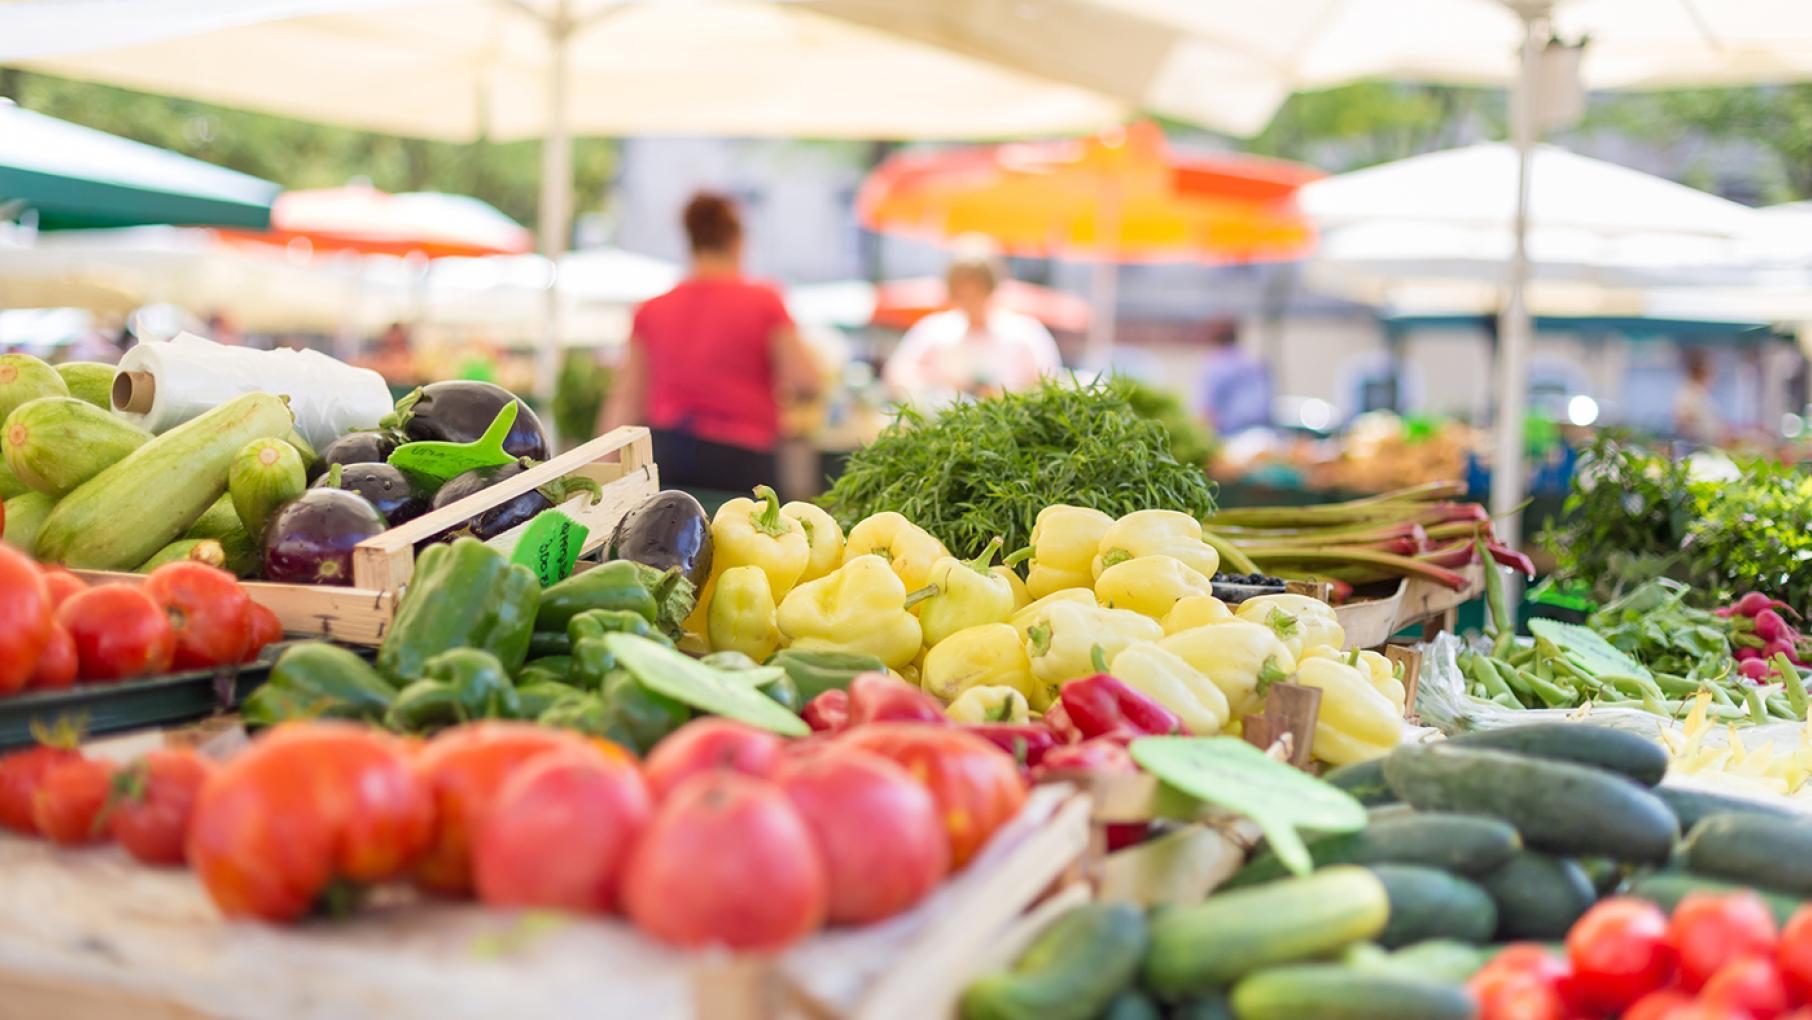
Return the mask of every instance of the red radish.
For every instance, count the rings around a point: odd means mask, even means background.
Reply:
[[[1737,671],[1744,677],[1758,684],[1763,683],[1764,679],[1770,672],[1770,664],[1765,660],[1758,658],[1750,658],[1739,661]]]
[[[1754,660],[1758,661],[1762,659],[1762,649],[1747,645],[1740,645],[1735,649],[1734,658],[1740,662]]]
[[[1731,607],[1735,613],[1753,618],[1765,610],[1786,607],[1786,603],[1778,600],[1771,599],[1759,592],[1752,591],[1744,595]]]
[[[1796,653],[1795,645],[1784,639],[1770,640],[1760,653],[1761,657],[1772,660],[1776,655],[1785,655],[1791,661]]]
[[[1754,628],[1756,636],[1767,642],[1790,639],[1793,632],[1780,615],[1772,609],[1766,609],[1754,616]]]

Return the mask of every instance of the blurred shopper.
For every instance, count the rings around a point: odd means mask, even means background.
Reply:
[[[1237,326],[1232,321],[1218,320],[1209,324],[1209,351],[1199,384],[1197,411],[1224,437],[1249,428],[1267,426],[1272,423],[1272,388],[1269,370],[1261,360],[1240,345]]]
[[[1674,400],[1673,415],[1675,433],[1679,438],[1700,446],[1714,446],[1724,438],[1725,424],[1718,411],[1710,388],[1716,373],[1709,352],[1696,348],[1688,348],[1681,352],[1685,378]]]
[[[811,398],[818,387],[818,374],[810,352],[801,340],[776,288],[742,277],[742,227],[736,206],[725,196],[701,192],[688,203],[682,216],[692,252],[690,275],[670,291],[645,303],[635,314],[632,335],[601,416],[600,430],[641,422],[650,426],[663,483],[686,488],[740,491],[775,481],[781,402]]]
[[[951,309],[927,315],[911,327],[885,365],[882,377],[899,396],[933,404],[960,394],[980,396],[1031,388],[1044,376],[1062,371],[1061,358],[1051,333],[1036,318],[996,305],[993,298],[1004,272],[987,242],[959,238],[945,278]]]

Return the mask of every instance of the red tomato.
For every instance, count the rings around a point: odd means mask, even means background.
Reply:
[[[53,623],[50,638],[41,653],[27,687],[36,690],[66,689],[74,683],[79,666],[77,653],[73,639],[61,625]]]
[[[1768,907],[1755,893],[1744,892],[1726,895],[1695,894],[1684,897],[1675,908],[1667,929],[1667,943],[1678,956],[1682,986],[1689,991],[1698,991],[1712,975],[1729,962],[1750,955],[1772,955],[1777,941],[1777,927]]]
[[[1641,998],[1622,1015],[1622,1020],[1673,1020],[1680,1010],[1695,1003],[1694,999],[1690,994],[1674,989],[1665,989],[1649,993]]]
[[[243,661],[253,661],[266,646],[281,641],[283,637],[282,624],[274,612],[262,604],[255,601],[250,601],[247,615],[248,635]]]
[[[775,734],[724,718],[704,717],[687,723],[658,743],[647,757],[644,770],[651,791],[657,800],[663,798],[688,777],[702,772],[727,770],[760,777],[773,776],[782,758],[785,742]]]
[[[33,821],[39,833],[56,843],[70,846],[100,841],[107,833],[101,813],[108,800],[116,767],[110,762],[99,759],[76,759],[55,764],[44,772],[32,795]]]
[[[42,577],[32,559],[10,546],[0,545],[0,695],[13,693],[23,688],[33,673],[39,656],[50,639],[53,615],[49,596]]]
[[[848,731],[837,738],[839,745],[873,751],[900,764],[917,780],[928,788],[937,804],[950,841],[952,870],[962,868],[1000,827],[1017,814],[1025,802],[1026,788],[1012,757],[990,742],[957,729],[906,723],[878,723]]]
[[[242,660],[250,635],[251,622],[248,618],[251,601],[232,574],[196,560],[169,563],[152,571],[142,589],[167,613],[176,641],[173,665],[177,670],[204,669],[236,663]]]
[[[1577,921],[1567,936],[1566,945],[1575,978],[1571,990],[1581,1005],[1607,1012],[1619,1011],[1667,982],[1674,968],[1673,952],[1666,942],[1667,918],[1654,904],[1629,897],[1615,897],[1598,902]]]
[[[194,803],[186,846],[189,863],[221,911],[228,917],[289,921],[306,913],[337,878],[354,883],[380,882],[408,872],[432,835],[433,803],[398,744],[383,733],[352,723],[311,722],[279,725],[208,778]]]
[[[416,878],[423,888],[448,895],[469,895],[473,888],[470,842],[501,787],[521,765],[548,751],[587,746],[588,741],[572,732],[542,728],[531,723],[483,722],[450,729],[438,735],[415,758],[415,765],[431,797],[435,812],[433,837],[417,868]]]
[[[1779,1020],[1812,1020],[1812,1006],[1805,1006],[1783,1015]]]
[[[1698,999],[1701,1003],[1721,1005],[1744,1011],[1758,1020],[1774,1020],[1792,1006],[1787,987],[1781,975],[1769,958],[1762,956],[1749,956],[1727,962],[1707,981]]]
[[[44,566],[42,574],[53,611],[71,596],[87,590],[88,585],[82,580],[63,568],[50,566]]]
[[[503,785],[477,829],[472,851],[475,885],[480,899],[489,905],[605,912],[615,908],[623,869],[652,812],[651,799],[632,755],[612,745],[608,753],[594,745],[544,753],[518,768]]]
[[[1791,917],[1781,933],[1776,954],[1776,962],[1790,989],[1801,1000],[1812,1001],[1812,906],[1799,908]]]
[[[691,777],[660,803],[650,827],[632,853],[622,892],[628,916],[645,932],[683,948],[723,945],[733,950],[776,951],[811,934],[823,924],[829,898],[826,872],[807,826],[775,783],[719,769]]]
[[[33,818],[33,794],[46,772],[54,766],[81,758],[80,752],[70,747],[40,746],[0,755],[0,826],[25,834],[34,835],[39,832]]]
[[[830,923],[865,924],[896,914],[922,899],[942,881],[949,868],[949,844],[931,794],[898,764],[875,753],[833,746],[819,753],[787,761],[777,780],[810,831],[826,868],[829,897],[827,919]]]
[[[1752,1014],[1742,1009],[1721,1004],[1699,1000],[1678,1008],[1667,1015],[1667,1020],[1755,1020]]]
[[[167,615],[147,594],[128,584],[112,583],[93,587],[68,599],[58,610],[57,619],[73,638],[80,662],[80,677],[91,680],[112,680],[168,672],[173,659],[176,640]]]
[[[132,857],[145,864],[178,866],[185,862],[184,842],[195,798],[214,768],[212,763],[188,749],[161,749],[152,751],[116,776],[109,820],[112,836]]]
[[[1519,943],[1508,947],[1499,953],[1473,976],[1468,985],[1481,1007],[1481,1020],[1563,1020],[1566,1016],[1560,986],[1570,973],[1567,963],[1541,946],[1531,943]]]

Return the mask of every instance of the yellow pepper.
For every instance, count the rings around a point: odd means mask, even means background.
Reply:
[[[1176,715],[1194,735],[1216,735],[1228,721],[1230,710],[1226,696],[1215,683],[1179,656],[1154,643],[1144,642],[1128,646],[1112,659],[1109,672],[1116,678],[1145,694]]]
[[[1186,513],[1169,510],[1141,510],[1125,515],[1113,523],[1102,536],[1091,564],[1092,576],[1098,578],[1109,567],[1126,560],[1151,555],[1167,555],[1175,558],[1207,578],[1212,578],[1219,567],[1219,553],[1203,541],[1201,523]]]
[[[856,524],[848,533],[842,561],[846,564],[861,556],[876,555],[882,558],[901,580],[907,591],[918,591],[928,583],[932,568],[940,558],[949,555],[942,543],[897,512],[888,511],[873,515]]]
[[[1013,568],[1003,565],[997,565],[991,568],[991,573],[1001,577],[1006,580],[1013,595],[1013,612],[1016,613],[1030,604],[1032,600],[1025,583]]]
[[[1094,608],[1099,604],[1090,588],[1068,588],[1049,594],[1030,603],[1013,614],[1009,621],[1018,633],[1022,641],[1026,639],[1029,628],[1043,620],[1050,607],[1062,603],[1069,603]]]
[[[1373,688],[1392,702],[1400,715],[1405,711],[1408,690],[1403,680],[1398,674],[1398,665],[1384,655],[1370,649],[1345,652],[1323,646],[1305,650],[1302,659],[1317,658],[1334,659],[1354,668],[1364,675]]]
[[[809,551],[807,565],[798,582],[810,581],[826,575],[843,563],[844,537],[841,528],[831,515],[814,504],[802,501],[791,501],[781,507],[781,513],[799,522],[806,537]]]
[[[1385,695],[1376,690],[1361,670],[1337,660],[1316,656],[1304,660],[1298,666],[1294,682],[1322,690],[1322,694],[1312,752],[1316,758],[1333,765],[1345,765],[1381,757],[1397,745],[1401,739],[1405,724],[1400,713]]]
[[[950,555],[940,558],[932,568],[929,586],[909,595],[909,606],[914,598],[923,597],[915,606],[923,631],[926,645],[933,647],[956,632],[982,624],[1006,622],[1014,612],[1014,599],[1010,582],[992,572],[987,565],[1003,542],[997,536],[975,560],[962,560]]]
[[[1196,627],[1225,622],[1234,619],[1232,611],[1218,598],[1212,595],[1196,595],[1185,597],[1177,601],[1161,621],[1166,635],[1176,634]]]
[[[1270,628],[1244,621],[1233,620],[1180,632],[1162,639],[1159,646],[1177,655],[1214,682],[1226,697],[1234,717],[1242,717],[1258,707],[1260,684],[1285,679],[1298,668],[1295,657]]]
[[[1323,646],[1338,650],[1344,645],[1345,634],[1333,607],[1310,596],[1291,594],[1255,596],[1243,602],[1235,612],[1237,618],[1271,627],[1299,659],[1307,649]]]
[[[721,505],[712,520],[713,570],[718,575],[733,567],[745,565],[759,566],[767,575],[774,598],[783,598],[799,580],[809,562],[810,550],[804,529],[798,520],[783,514],[776,493],[769,486],[759,486],[754,489],[757,500],[745,498],[732,499]]]
[[[920,676],[922,689],[946,701],[956,698],[966,689],[978,686],[1002,686],[1014,688],[1029,696],[1035,691],[1025,648],[1014,629],[1003,623],[990,623],[972,627],[956,632],[933,646],[926,654]]]
[[[776,606],[766,573],[759,566],[746,565],[728,568],[718,577],[708,613],[708,639],[712,651],[738,651],[757,662],[765,661],[778,648],[780,636],[775,620]]]
[[[1099,602],[1107,607],[1131,610],[1161,620],[1183,597],[1212,596],[1211,580],[1170,555],[1153,554],[1122,561],[1104,569],[1095,582],[1094,591]]]
[[[833,649],[874,655],[902,674],[919,653],[923,637],[918,620],[905,609],[906,588],[884,560],[877,556],[858,556],[826,576],[792,589],[779,604],[776,620],[783,637],[791,647]]]
[[[1088,606],[1065,601],[1050,605],[1039,620],[1026,629],[1026,650],[1037,689],[1030,700],[1034,709],[1042,712],[1055,700],[1062,683],[1096,673],[1095,650],[1099,647],[1101,656],[1110,661],[1124,648],[1140,642],[1155,641],[1163,636],[1161,627],[1151,618],[1130,611]]]
[[[974,725],[995,723],[1024,724],[1029,721],[1029,706],[1023,693],[1015,688],[1003,686],[982,686],[968,688],[945,708],[946,717],[959,724]]]
[[[1029,595],[1034,599],[1041,599],[1057,591],[1073,588],[1093,589],[1094,575],[1089,568],[1103,535],[1114,522],[1107,514],[1092,509],[1058,504],[1046,507],[1037,514],[1031,536],[1031,559],[1026,584]]]

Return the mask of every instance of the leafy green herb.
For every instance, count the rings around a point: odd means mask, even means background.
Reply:
[[[1139,509],[1175,509],[1203,518],[1214,511],[1213,488],[1199,464],[1182,463],[1172,454],[1164,426],[1134,412],[1124,383],[1116,380],[1086,384],[1048,381],[1037,390],[956,404],[933,419],[908,408],[872,444],[852,455],[844,472],[820,502],[847,528],[875,512],[898,511],[937,537],[959,556],[975,556],[998,534],[1010,550],[1028,545],[1036,514],[1052,502],[1086,506],[1117,516]]]

